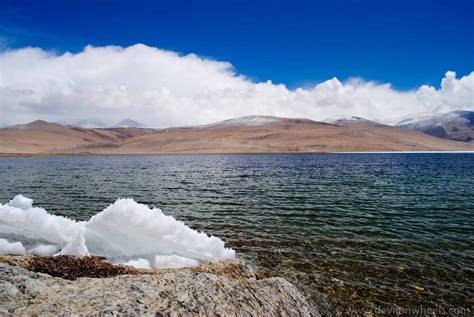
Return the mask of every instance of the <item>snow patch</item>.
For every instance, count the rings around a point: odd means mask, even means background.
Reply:
[[[415,129],[421,129],[432,126],[442,126],[448,122],[457,121],[462,120],[460,121],[467,120],[463,116],[472,112],[468,111],[464,111],[460,110],[461,111],[454,111],[446,113],[440,114],[441,113],[436,113],[429,115],[424,114],[419,116],[407,117],[403,119],[396,123],[397,126],[403,127],[407,127]]]

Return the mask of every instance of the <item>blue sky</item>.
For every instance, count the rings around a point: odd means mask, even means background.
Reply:
[[[335,76],[342,80],[356,76],[375,81],[392,83],[398,89],[414,89],[425,83],[439,88],[439,81],[447,70],[455,70],[460,77],[474,71],[474,1],[405,1],[228,1],[10,1],[0,0],[0,43],[3,49],[37,46],[48,50],[77,52],[89,44],[94,46],[115,45],[126,46],[139,43],[187,54],[192,53],[232,63],[237,71],[257,81],[271,80],[275,83],[283,83],[291,88],[322,82]]]

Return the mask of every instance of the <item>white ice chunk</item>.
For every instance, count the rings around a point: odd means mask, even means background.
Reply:
[[[200,260],[217,260],[235,257],[235,251],[224,247],[224,242],[220,239],[192,229],[171,216],[164,215],[160,209],[156,208],[151,209],[147,206],[136,202],[132,199],[120,199],[87,221],[85,235],[90,253],[98,253],[107,256],[137,256],[155,254],[174,254],[185,257]]]
[[[235,251],[224,246],[224,242],[220,239],[192,229],[171,216],[166,216],[159,208],[150,208],[131,199],[119,199],[86,222],[79,222],[60,216],[50,214],[42,208],[33,207],[30,199],[18,195],[8,204],[0,205],[0,233],[15,236],[25,236],[27,240],[36,239],[41,243],[45,242],[53,246],[48,247],[44,246],[35,248],[29,251],[35,254],[50,254],[54,247],[65,247],[57,254],[70,255],[82,255],[91,254],[104,256],[109,259],[118,258],[132,259],[143,258],[150,262],[152,267],[180,267],[197,265],[198,261],[208,261],[235,258]]]
[[[9,204],[0,205],[0,228],[6,225],[5,232],[19,234],[33,239],[38,238],[50,242],[61,244],[71,240],[74,234],[82,224],[64,217],[50,214],[42,208],[31,207],[23,208],[27,206],[25,200],[19,199],[17,195]],[[14,206],[19,204],[20,207]]]
[[[26,252],[25,248],[24,247],[21,242],[9,242],[8,240],[0,238],[0,254],[25,254]]]
[[[85,240],[83,233],[83,232],[79,231],[73,239],[67,243],[67,244],[59,253],[59,255],[67,255],[84,256],[88,255],[88,249],[86,245]]]
[[[58,247],[54,245],[47,245],[41,244],[27,251],[27,253],[29,253],[40,256],[49,256],[53,255],[58,252]]]
[[[170,268],[175,268],[194,267],[199,265],[199,262],[195,260],[175,255],[158,255],[154,257],[153,265],[152,268],[163,268],[161,269]]]
[[[123,265],[132,266],[136,268],[145,269],[149,269],[151,268],[150,263],[148,260],[141,258],[134,260],[129,260],[128,262],[124,263],[122,263]]]
[[[9,206],[19,208],[23,210],[28,210],[26,209],[32,208],[33,200],[34,199],[31,199],[27,198],[20,194],[20,195],[15,196],[8,204]]]

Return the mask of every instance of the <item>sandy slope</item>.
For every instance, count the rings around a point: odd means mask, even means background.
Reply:
[[[66,153],[133,154],[186,153],[265,153],[288,152],[324,152],[347,151],[437,151],[443,150],[458,151],[474,151],[474,144],[437,138],[410,129],[387,126],[368,121],[339,121],[334,124],[320,123],[305,119],[287,119],[277,118],[277,120],[255,124],[215,124],[198,127],[174,128],[159,130],[132,128],[106,129],[89,129],[66,126],[39,121],[24,125],[0,129],[0,153]]]

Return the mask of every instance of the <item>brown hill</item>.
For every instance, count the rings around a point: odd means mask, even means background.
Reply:
[[[83,147],[106,147],[115,146],[124,140],[140,135],[153,132],[153,130],[147,129],[126,128],[108,129],[90,129],[45,122],[47,121],[38,120],[27,124],[0,129],[0,153],[48,153],[69,152],[74,153]]]
[[[474,151],[474,144],[437,138],[414,130],[383,125],[362,119],[337,121],[335,125],[304,119],[291,119],[272,117],[245,117],[203,126],[164,129],[160,130],[134,128],[88,129],[36,121],[29,124],[0,129],[0,153],[62,153],[133,154],[192,153],[247,153],[312,152],[377,151]]]

